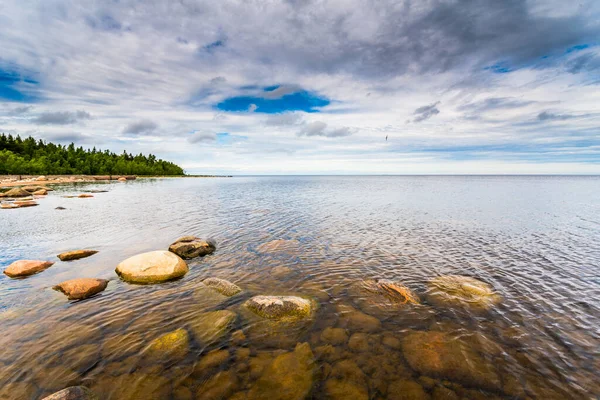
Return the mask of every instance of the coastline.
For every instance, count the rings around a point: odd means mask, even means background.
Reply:
[[[48,175],[44,176],[34,175],[0,175],[0,187],[16,187],[25,185],[29,185],[33,183],[47,185],[51,185],[75,183],[89,183],[100,182],[117,181],[121,178],[125,178],[125,180],[169,178],[215,178],[232,177],[221,175],[203,175],[163,176],[146,176],[124,175]]]

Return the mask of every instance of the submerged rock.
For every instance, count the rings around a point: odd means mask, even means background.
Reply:
[[[461,383],[468,386],[472,386],[489,390],[501,390],[500,379],[492,362],[486,359],[461,339],[452,336],[444,332],[428,331],[413,331],[402,338],[402,350],[405,358],[412,369],[423,375],[447,379]]]
[[[250,389],[247,396],[248,399],[293,400],[301,400],[306,398],[312,387],[314,378],[315,364],[314,356],[308,343],[298,343],[293,352],[288,352],[278,355],[264,370],[261,376]]]
[[[169,250],[184,259],[188,259],[205,256],[214,252],[216,248],[213,242],[203,240],[194,236],[186,236],[180,238],[170,245]]]
[[[236,285],[226,280],[218,278],[211,278],[206,279],[202,281],[205,285],[225,296],[230,297],[242,291],[242,289]]]
[[[99,252],[95,250],[75,250],[73,251],[64,252],[56,256],[62,261],[69,261],[89,257]]]
[[[189,336],[186,330],[182,328],[163,335],[152,341],[148,347],[144,350],[144,356],[149,359],[158,361],[165,360],[174,361],[183,359],[188,354],[189,346]]]
[[[44,398],[43,400],[99,400],[99,398],[96,394],[86,387],[82,386],[73,386],[64,389],[51,395]]]
[[[328,343],[336,346],[344,344],[348,341],[349,336],[345,329],[341,328],[326,327],[322,332],[320,336],[320,340],[325,343]]]
[[[209,345],[224,337],[226,334],[230,332],[237,318],[237,314],[228,310],[218,310],[199,314],[190,324],[190,329],[195,339],[199,342],[205,345]]]
[[[43,271],[48,268],[54,264],[54,262],[39,260],[20,260],[12,263],[4,270],[4,274],[10,277],[19,277],[28,276]]]
[[[349,359],[337,362],[333,367],[329,378],[325,383],[325,391],[330,399],[334,400],[357,399],[361,399],[368,400],[369,395],[366,376],[354,361]]]
[[[69,300],[78,300],[85,299],[105,290],[109,280],[92,278],[78,278],[63,282],[53,287],[54,290],[60,291],[67,296]]]
[[[226,399],[236,390],[237,384],[237,377],[230,371],[221,371],[210,378],[199,386],[196,392],[195,400],[203,400]]]
[[[274,240],[262,244],[257,247],[257,251],[263,253],[293,253],[299,251],[300,243],[296,240],[289,240],[277,239],[279,240]]]
[[[269,296],[259,295],[251,298],[244,303],[245,307],[257,315],[263,318],[277,320],[293,320],[307,318],[313,313],[313,305],[310,300],[296,296]]]
[[[128,282],[144,284],[159,283],[179,278],[185,275],[189,270],[187,264],[179,256],[167,251],[154,251],[143,253],[129,258],[121,262],[116,269],[116,273],[124,280]]]
[[[21,197],[25,197],[30,196],[29,192],[21,188],[16,187],[11,189],[4,193],[5,198],[6,197],[14,197],[12,198]]]
[[[472,311],[484,311],[489,309],[501,302],[502,297],[496,293],[491,285],[471,277],[454,275],[442,276],[433,279],[428,283],[427,300],[436,306],[443,307],[462,307]]]
[[[352,331],[365,332],[373,332],[379,330],[381,327],[381,323],[379,319],[361,312],[352,307],[344,304],[337,305],[337,310],[340,315],[340,325]]]
[[[384,317],[398,315],[400,311],[405,318],[407,312],[415,313],[420,304],[419,298],[412,290],[398,282],[385,279],[369,279],[351,285],[349,289],[349,294],[357,305],[364,311],[368,313]]]
[[[431,398],[429,395],[418,382],[408,379],[405,379],[393,382],[388,386],[388,399],[393,400],[428,400]]]

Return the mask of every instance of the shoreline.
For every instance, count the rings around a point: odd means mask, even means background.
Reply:
[[[13,187],[24,186],[33,184],[46,185],[51,185],[75,183],[88,183],[118,181],[120,177],[126,180],[169,178],[213,178],[232,177],[223,175],[193,175],[175,176],[171,175],[165,176],[146,176],[124,175],[49,175],[43,176],[35,175],[0,175],[0,187]]]

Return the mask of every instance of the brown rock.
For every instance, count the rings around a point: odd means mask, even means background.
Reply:
[[[144,284],[159,283],[179,278],[186,274],[189,270],[187,264],[179,257],[171,252],[163,251],[154,251],[143,253],[129,258],[121,262],[116,268],[116,272],[123,280],[134,283],[140,283]]]
[[[412,380],[400,380],[391,383],[388,388],[388,399],[393,400],[429,400],[430,397],[420,384]]]
[[[119,177],[117,180],[120,182],[125,182],[127,179],[124,177]]]
[[[73,386],[62,390],[44,398],[43,400],[99,400],[98,396],[89,389],[83,386]]]
[[[236,285],[226,280],[218,278],[211,277],[206,279],[202,281],[205,285],[209,287],[223,295],[230,297],[242,291],[242,289]]]
[[[62,261],[69,261],[89,257],[99,252],[95,250],[73,250],[75,251],[64,252],[58,255],[57,257]]]
[[[169,250],[170,251],[185,259],[189,259],[197,257],[201,257],[213,253],[216,248],[213,242],[203,240],[194,236],[185,236],[180,238],[170,245]]]
[[[5,197],[25,197],[30,196],[29,192],[21,188],[15,187],[17,188],[13,188],[8,191],[4,193]]]
[[[19,208],[30,207],[39,205],[38,204],[38,203],[32,200],[22,200],[20,201],[14,201],[13,204]]]
[[[39,189],[35,191],[34,190],[33,195],[47,195],[48,193],[49,192],[45,189]]]
[[[7,267],[4,271],[5,274],[10,277],[19,277],[31,275],[42,271],[48,268],[54,264],[54,262],[38,260],[20,260],[14,262]]]
[[[334,345],[338,345],[345,344],[348,340],[348,335],[345,329],[341,328],[336,328],[328,327],[323,330],[320,336],[320,341]]]
[[[1,203],[0,206],[1,209],[8,209],[19,208],[19,206],[15,204],[11,203]]]
[[[94,196],[90,194],[89,194],[84,193],[77,196],[79,198],[93,198]]]
[[[92,278],[78,278],[63,282],[53,287],[54,290],[60,291],[66,295],[69,300],[81,300],[92,296],[106,289],[109,280]]]

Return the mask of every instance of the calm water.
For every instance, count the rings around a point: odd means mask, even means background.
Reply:
[[[52,268],[23,280],[0,276],[0,399],[37,399],[75,383],[86,385],[105,398],[188,398],[244,398],[276,356],[307,341],[315,357],[314,380],[308,398],[349,398],[351,392],[332,391],[329,380],[350,381],[352,389],[373,399],[430,398],[483,398],[596,399],[600,394],[600,177],[242,177],[238,178],[138,180],[134,182],[57,187],[38,207],[0,211],[0,267],[20,258],[57,260]],[[217,241],[215,254],[189,262],[190,272],[181,280],[160,285],[140,286],[120,282],[113,271],[121,260],[141,252],[167,248],[177,237],[191,234]],[[240,312],[240,304],[253,294],[296,294],[312,296],[320,304],[313,321],[274,339],[259,332]],[[227,308],[239,314],[233,332],[207,346],[192,339],[188,353],[174,362],[145,363],[144,347],[156,337],[191,323],[200,312]],[[456,307],[437,307],[427,302],[427,282],[434,277],[447,274],[472,276],[492,285],[504,300],[490,312],[476,314]],[[352,286],[368,278],[394,279],[413,289],[424,305],[404,312],[381,314],[358,299]],[[471,369],[459,366],[428,372],[410,365],[404,339],[417,331],[449,343],[434,346],[451,347],[458,343]],[[107,291],[86,301],[69,302],[51,286],[75,277],[111,278]],[[229,279],[245,291],[216,305],[196,292],[200,280],[211,276]],[[79,248],[99,249],[98,255],[70,263],[58,262],[56,253]],[[349,322],[348,315],[363,316],[362,311],[380,320],[366,325]],[[109,190],[90,199],[60,197],[93,189]],[[323,331],[331,327],[344,328],[342,338],[333,340]],[[481,367],[491,374],[489,379],[471,376]],[[274,240],[287,240],[280,246],[259,246]],[[219,360],[208,367],[201,363],[216,355]]]

